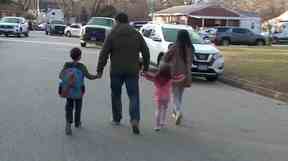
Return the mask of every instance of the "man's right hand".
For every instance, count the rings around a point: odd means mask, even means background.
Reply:
[[[96,76],[98,79],[101,78],[102,78],[102,73],[97,73]]]

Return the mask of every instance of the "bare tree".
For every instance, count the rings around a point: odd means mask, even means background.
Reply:
[[[209,3],[211,4],[215,4],[224,6],[231,9],[238,10],[255,12],[259,14],[264,20],[272,18],[277,16],[283,12],[285,11],[287,3],[286,0],[210,0]]]

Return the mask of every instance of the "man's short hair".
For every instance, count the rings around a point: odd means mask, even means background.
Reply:
[[[70,57],[75,61],[75,60],[79,60],[79,58],[80,58],[82,53],[80,49],[76,47],[72,49],[71,49],[70,53]]]
[[[127,14],[122,12],[118,14],[117,14],[115,18],[115,20],[119,22],[120,23],[129,23],[129,19]]]

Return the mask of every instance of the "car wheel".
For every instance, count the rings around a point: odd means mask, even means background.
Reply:
[[[19,34],[18,32],[17,37],[20,38],[21,36],[20,32]]]
[[[66,36],[68,37],[72,37],[72,35],[70,31],[67,31]]]
[[[49,34],[47,30],[46,33],[47,36]]]
[[[86,42],[81,42],[81,47],[86,47]]]
[[[230,41],[228,39],[224,39],[221,41],[221,45],[225,46],[229,46],[230,45]]]
[[[29,33],[27,32],[25,33],[24,34],[25,37],[29,37]]]
[[[257,40],[256,43],[257,46],[264,46],[265,44],[266,43],[262,40]]]
[[[274,44],[278,44],[279,43],[279,39],[277,37],[273,37],[272,40],[273,45]]]
[[[218,78],[218,76],[207,76],[206,79],[207,80],[211,82],[215,82]]]
[[[6,34],[4,35],[7,37],[10,35]]]

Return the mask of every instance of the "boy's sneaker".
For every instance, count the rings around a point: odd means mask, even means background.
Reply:
[[[81,128],[82,127],[82,123],[81,122],[79,123],[75,123],[75,128]]]
[[[72,133],[71,124],[69,123],[67,123],[65,129],[66,136],[67,135],[72,135]]]
[[[132,128],[133,134],[138,135],[140,134],[140,131],[138,125],[132,125]]]

